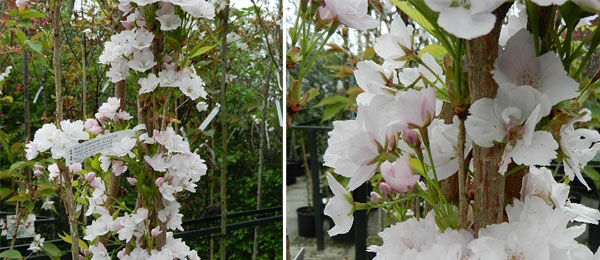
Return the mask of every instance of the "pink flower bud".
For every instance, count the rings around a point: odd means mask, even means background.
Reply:
[[[128,30],[132,28],[130,27],[132,27],[130,22],[126,21],[121,21],[122,24],[124,28]]]
[[[404,155],[396,159],[393,163],[387,161],[381,164],[380,168],[381,174],[386,183],[394,190],[398,192],[407,192],[411,190],[412,186],[414,186],[421,177],[418,175],[414,175],[410,167],[408,155]]]
[[[382,199],[380,195],[375,192],[371,192],[370,194],[371,200],[374,204],[379,204],[381,200]]]
[[[68,166],[70,172],[72,173],[76,173],[82,170],[82,166],[81,163],[74,163],[70,165],[69,164],[69,168]]]
[[[81,249],[81,253],[85,256],[89,256],[89,252],[90,253],[88,249],[82,248]]]
[[[164,63],[168,63],[172,61],[174,59],[170,56],[168,55],[164,55],[166,56],[163,56],[163,61]]]
[[[19,7],[23,7],[27,6],[28,2],[28,0],[16,0],[16,6]]]
[[[135,185],[137,183],[137,179],[136,178],[128,177],[127,176],[127,180],[130,185]]]
[[[84,256],[80,255],[79,254],[79,258],[78,256],[79,260],[85,260]]]
[[[117,257],[120,259],[124,258],[125,256],[125,250],[127,249],[124,249],[122,250],[117,253]]]
[[[162,233],[161,229],[160,231],[160,226],[156,226],[155,228],[151,230],[151,235],[152,237],[156,237]]]
[[[387,183],[383,182],[381,182],[379,186],[379,188],[383,196],[387,197],[391,197],[392,193],[392,189],[391,188]]]
[[[155,184],[159,187],[161,187],[164,181],[164,178],[162,177],[160,177],[155,180]]]
[[[84,128],[87,130],[88,130],[94,127],[99,125],[99,124],[96,120],[92,118],[88,118],[85,122],[84,124]]]
[[[36,170],[38,170],[42,171],[44,168],[42,165],[37,164],[34,166]]]
[[[402,131],[402,135],[405,142],[411,146],[415,147],[418,146],[420,141],[416,131],[412,129],[406,129]]]
[[[36,170],[34,171],[34,175],[36,178],[40,178],[42,174],[42,171],[38,170]]]
[[[92,183],[94,181],[95,177],[96,177],[94,172],[90,172],[86,174],[86,180],[88,183]]]

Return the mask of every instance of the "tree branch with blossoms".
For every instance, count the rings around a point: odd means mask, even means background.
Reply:
[[[584,226],[568,227],[569,222],[599,224],[600,211],[569,201],[569,183],[575,180],[590,189],[582,174],[585,166],[600,150],[600,132],[582,127],[591,120],[591,112],[577,101],[595,79],[576,81],[586,77],[577,72],[581,67],[572,68],[575,53],[577,61],[587,64],[588,55],[580,53],[585,43],[590,53],[598,47],[592,36],[580,37],[584,43],[573,44],[578,22],[600,11],[600,4],[589,0],[557,1],[530,0],[524,6],[518,1],[490,0],[483,1],[409,0],[392,2],[419,27],[408,25],[398,16],[394,17],[389,32],[377,37],[373,45],[377,58],[358,62],[354,74],[357,84],[364,91],[356,97],[357,109],[356,118],[333,122],[323,163],[340,176],[326,175],[333,195],[324,210],[336,223],[329,232],[331,236],[348,232],[353,224],[352,213],[356,210],[380,209],[392,216],[392,224],[380,233],[384,245],[373,245],[368,250],[376,253],[376,259],[439,259],[452,255],[452,259],[549,259],[551,254],[563,259],[573,259],[574,254],[584,259],[593,259],[593,253],[574,239],[584,231]],[[336,0],[326,0],[321,8],[338,15],[334,20],[354,29],[369,25],[363,16],[369,16],[366,8],[342,12]],[[355,203],[349,193],[366,182],[376,187],[369,203]],[[439,181],[450,180],[455,173],[459,197],[457,202],[447,199]],[[423,198],[426,212],[424,219],[415,218],[405,202],[415,197]],[[564,180],[557,183],[548,167],[554,162],[564,165]],[[419,48],[414,44],[416,30],[426,31],[431,46]],[[444,123],[440,114],[441,107],[451,105],[454,119]],[[348,6],[368,7],[369,1],[356,0],[343,3]],[[340,179],[349,179],[346,186],[342,186]],[[318,21],[305,20],[319,26]]]

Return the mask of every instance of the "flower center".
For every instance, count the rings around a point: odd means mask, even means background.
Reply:
[[[512,118],[511,119],[507,127],[506,134],[507,139],[507,143],[513,146],[516,144],[517,140],[519,140],[523,135],[525,131],[525,127],[519,124],[519,123],[516,119]]]
[[[537,78],[535,74],[532,70],[529,69],[525,69],[521,75],[521,82],[518,82],[522,85],[528,85],[536,89],[538,88],[538,82]]]

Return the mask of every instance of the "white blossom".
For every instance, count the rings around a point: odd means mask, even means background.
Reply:
[[[524,85],[528,85],[539,91],[541,94],[536,102],[541,104],[541,115],[545,116],[549,114],[552,106],[564,100],[571,99],[578,96],[578,83],[568,76],[558,55],[552,51],[546,53],[539,57],[536,56],[533,36],[527,31],[524,28],[507,41],[505,50],[500,50],[499,55],[495,63],[495,67],[492,71],[495,81],[500,85],[511,83],[519,86]]]
[[[489,33],[493,28],[496,21],[496,16],[491,12],[505,2],[504,0],[488,0],[466,1],[440,0],[425,0],[425,3],[434,11],[439,12],[438,25],[448,32],[460,38],[469,40]]]
[[[560,132],[560,145],[563,156],[563,162],[565,173],[570,179],[576,178],[589,189],[591,189],[583,177],[581,171],[588,162],[592,160],[600,149],[600,133],[595,130],[582,128],[574,129],[574,124],[580,122],[587,122],[591,120],[591,111],[586,108],[582,110],[583,114],[580,118],[573,119],[567,124],[562,126]]]
[[[33,241],[30,244],[27,250],[29,250],[35,253],[39,252],[41,250],[45,240],[46,239],[42,238],[40,234],[36,234],[34,237]]]
[[[324,0],[322,5],[318,10],[321,19],[334,19],[347,26],[353,28],[360,30],[365,30],[377,27],[378,22],[368,14],[368,0]]]
[[[542,104],[536,102],[542,98],[540,92],[529,86],[517,86],[513,84],[504,84],[499,86],[495,99],[483,98],[479,99],[472,104],[469,110],[470,114],[465,122],[466,132],[477,145],[484,147],[492,147],[495,143],[506,143],[500,164],[500,173],[504,174],[507,170],[508,165],[511,161],[529,166],[538,165],[548,165],[556,156],[558,145],[550,133],[546,131],[535,131],[535,127],[542,117],[541,112]]]
[[[129,68],[130,68],[139,72],[144,72],[150,69],[155,65],[157,64],[154,60],[154,56],[152,52],[149,48],[146,48],[140,51],[134,51],[133,54],[133,59],[131,59],[128,63]]]
[[[330,236],[347,233],[351,228],[353,224],[354,219],[352,214],[353,206],[348,200],[352,200],[352,196],[329,172],[326,176],[329,186],[334,194],[334,198],[330,198],[324,210],[324,214],[332,218],[335,224],[328,232]]]
[[[182,22],[178,15],[174,14],[166,14],[161,16],[157,17],[161,25],[160,29],[164,31],[169,31],[174,30],[180,27]]]
[[[412,50],[412,42],[414,29],[412,25],[407,26],[401,18],[397,15],[395,15],[391,24],[390,32],[382,35],[375,40],[374,47],[375,52],[385,60],[383,66],[386,67],[399,68],[404,66],[405,61],[401,60],[407,54],[405,50]]]

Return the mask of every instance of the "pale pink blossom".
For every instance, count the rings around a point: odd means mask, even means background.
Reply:
[[[410,169],[409,159],[408,155],[403,155],[398,158],[392,163],[387,161],[383,162],[380,166],[381,174],[386,183],[391,186],[391,188],[397,192],[408,192],[415,184],[420,178],[420,176],[413,174],[411,167]]]

